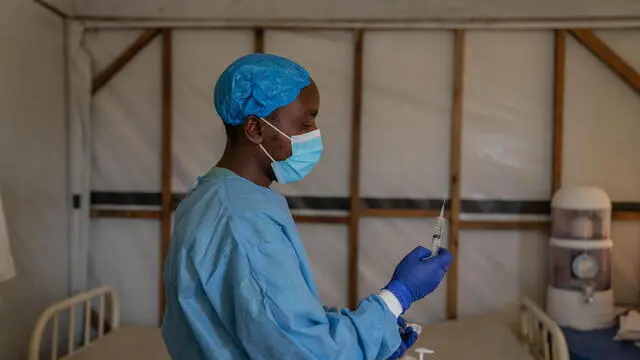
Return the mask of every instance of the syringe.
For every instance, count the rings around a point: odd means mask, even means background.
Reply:
[[[444,212],[446,201],[446,195],[441,208],[439,216],[437,219],[433,229],[432,242],[432,256],[437,256],[438,252],[441,245],[441,240],[443,228],[445,223]]]

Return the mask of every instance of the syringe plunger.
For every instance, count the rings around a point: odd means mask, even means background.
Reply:
[[[443,202],[440,213],[437,219],[433,229],[432,242],[432,256],[436,256],[439,250],[441,243],[442,229],[445,221],[444,216],[444,212],[446,200],[446,196]]]
[[[441,239],[442,229],[444,221],[444,217],[438,217],[433,229],[432,242],[432,253],[434,256],[437,255],[439,249],[441,245]]]

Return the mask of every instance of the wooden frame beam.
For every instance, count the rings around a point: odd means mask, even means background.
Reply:
[[[640,221],[640,212],[624,212],[614,211],[612,214],[612,220],[621,221]]]
[[[125,66],[158,35],[163,31],[160,29],[148,29],[143,31],[141,35],[132,43],[108,66],[96,76],[92,79],[92,88],[91,92],[93,96],[101,89]]]
[[[126,210],[112,209],[92,208],[90,213],[92,218],[119,218],[142,219],[146,219],[161,220],[161,211],[153,210]]]
[[[298,223],[307,223],[338,224],[343,224],[348,225],[350,220],[349,216],[333,216],[311,215],[294,215],[294,221]]]
[[[454,30],[454,36],[453,96],[451,119],[451,139],[450,162],[450,203],[449,230],[448,238],[449,242],[448,247],[454,259],[447,276],[446,301],[446,315],[447,319],[457,319],[458,272],[459,222],[461,207],[461,166],[463,90],[465,51],[465,30]]]
[[[615,52],[602,41],[593,31],[581,29],[570,29],[568,31],[573,37],[606,65],[622,80],[640,95],[640,74]]]
[[[524,230],[543,231],[547,231],[549,226],[549,220],[531,221],[515,221],[493,220],[478,221],[464,220],[460,222],[460,229],[467,230]]]
[[[161,225],[160,254],[160,274],[162,274],[165,260],[168,253],[170,243],[172,228],[172,135],[173,120],[172,117],[173,112],[172,107],[172,78],[173,74],[172,63],[172,30],[166,28],[162,33],[162,60],[161,64],[162,94],[162,162]],[[159,284],[159,322],[161,322],[163,317],[166,300],[163,277],[160,275]]]
[[[361,216],[366,217],[373,217],[396,218],[434,218],[439,216],[439,210],[414,209],[361,209]],[[445,214],[449,214],[448,210]]]
[[[514,221],[510,220],[460,220],[460,229],[464,229],[507,230],[519,228],[523,229],[532,228],[539,226],[533,224],[540,224],[548,222],[548,220],[533,220],[526,221],[518,220]],[[134,210],[94,207],[91,210],[91,218],[119,218],[161,220],[161,210],[154,210],[138,209]],[[437,212],[431,213],[431,210],[424,210],[424,214],[420,210],[408,209],[373,209],[363,209],[361,212],[361,217],[402,218],[432,218],[440,214]],[[302,223],[348,224],[350,216],[316,215],[294,215],[294,221]],[[613,211],[612,216],[612,221],[640,221],[640,212],[630,212]],[[445,217],[449,217],[448,213],[445,213]],[[386,212],[380,212],[377,210],[383,210]]]
[[[358,299],[359,223],[361,209],[360,200],[360,168],[361,134],[362,120],[361,116],[362,108],[362,98],[364,34],[361,30],[354,31],[354,55],[353,66],[352,107],[351,154],[350,197],[349,230],[349,262],[348,266],[349,278],[349,290],[348,299],[350,308],[355,309]]]
[[[254,31],[254,53],[264,53],[265,49],[265,30],[262,28],[256,28]]]
[[[563,30],[555,30],[554,53],[554,80],[553,103],[552,150],[551,199],[554,195],[560,188],[562,183],[563,151],[564,108],[565,78],[566,52],[566,32]]]
[[[63,19],[67,19],[71,17],[63,11],[61,10],[57,7],[51,4],[50,4],[44,0],[34,0],[34,2],[59,17]]]

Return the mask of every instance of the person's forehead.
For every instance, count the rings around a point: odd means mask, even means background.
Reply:
[[[315,82],[314,82],[312,78],[311,81],[309,85],[301,90],[300,94],[297,98],[305,102],[310,102],[309,106],[312,106],[319,101],[320,93],[319,95],[319,90]]]
[[[305,113],[312,117],[317,115],[319,104],[319,98],[317,90],[310,85],[302,90],[297,98],[291,103],[279,109],[280,114],[285,120],[296,121],[302,121],[306,120]]]

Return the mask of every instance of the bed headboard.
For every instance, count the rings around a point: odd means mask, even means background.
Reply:
[[[519,315],[519,320],[520,326],[519,331],[520,339],[523,344],[536,360],[569,360],[569,353],[565,338],[559,326],[541,309],[530,299],[526,298],[520,302]]]
[[[49,323],[52,323],[51,334],[51,360],[56,360],[64,356],[70,355],[88,345],[93,341],[101,339],[107,330],[105,326],[106,309],[109,309],[109,318],[108,325],[112,331],[119,327],[120,313],[119,301],[114,290],[106,285],[76,295],[53,304],[43,311],[37,322],[30,339],[28,360],[40,360],[42,339]],[[68,340],[66,351],[60,355],[59,346],[59,332],[60,322],[64,323],[65,315],[67,325],[66,334]],[[78,322],[76,315],[79,309],[83,310],[81,317],[83,326],[82,332],[83,340],[78,345],[75,341],[79,332],[75,329]],[[92,318],[95,313],[94,304],[97,304],[97,322],[95,332],[92,337]]]

